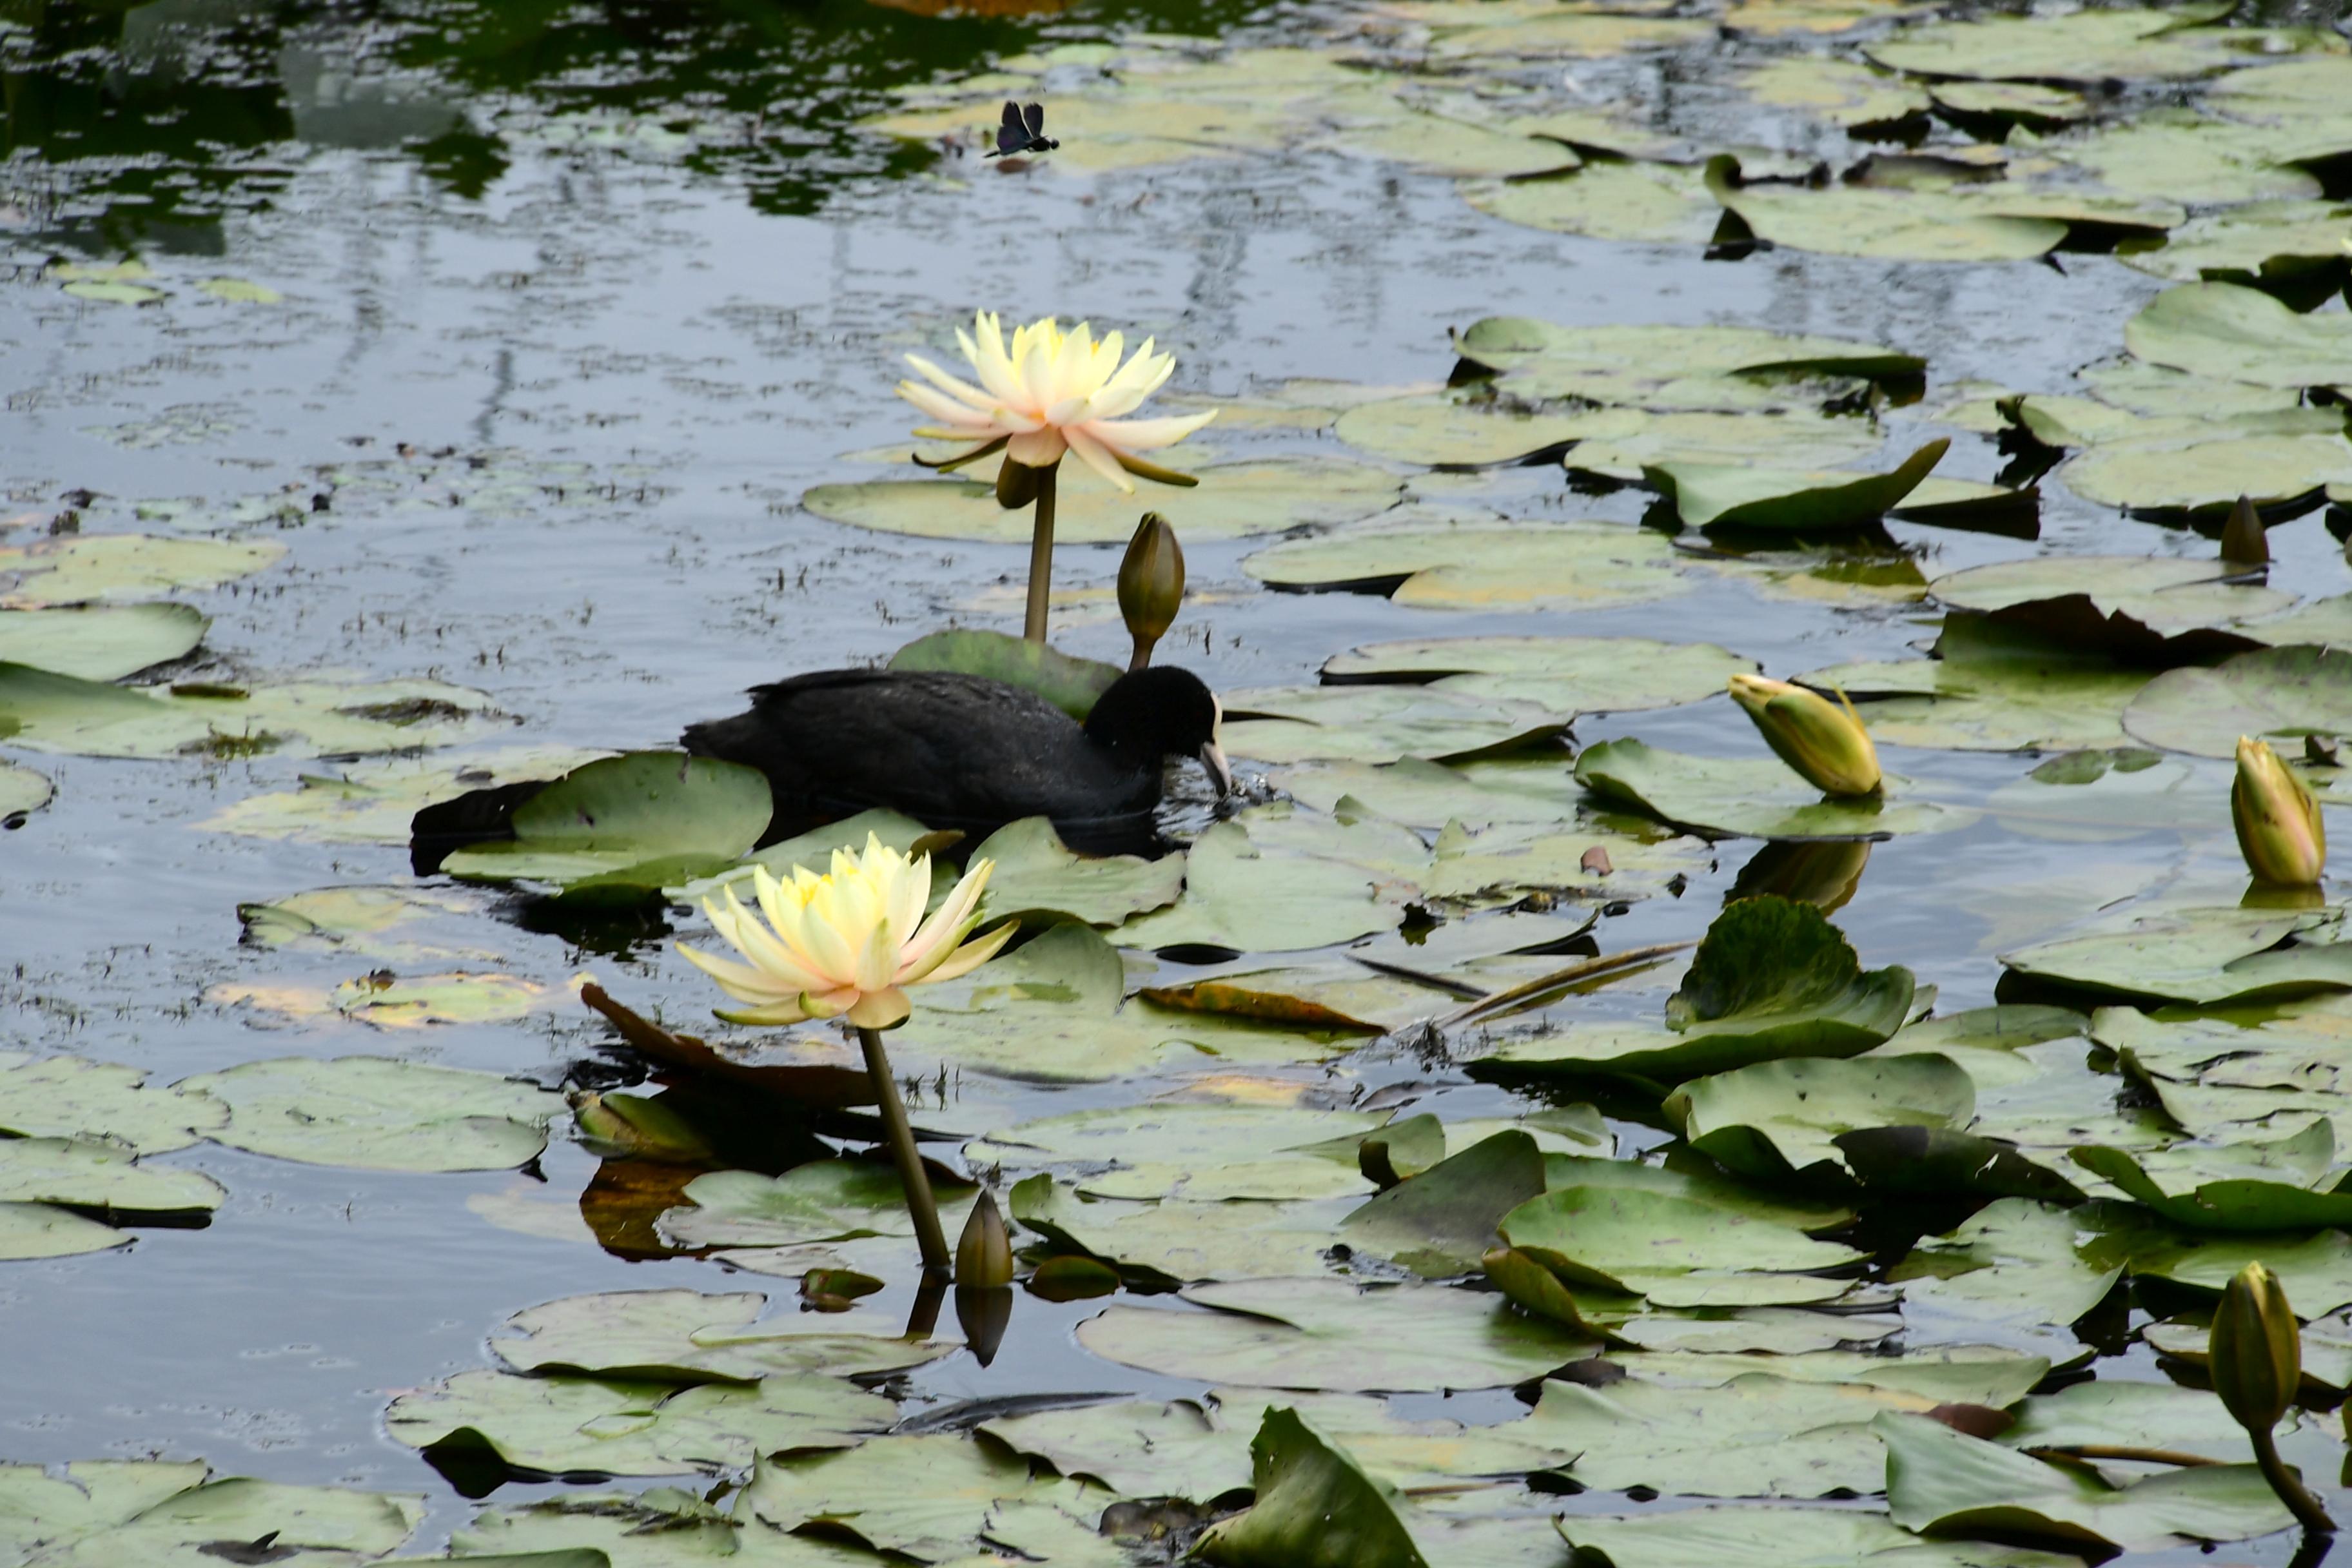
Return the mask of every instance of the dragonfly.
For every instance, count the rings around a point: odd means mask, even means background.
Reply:
[[[996,148],[985,155],[991,159],[1001,156],[1048,152],[1058,148],[1058,142],[1043,135],[1044,107],[1033,101],[1024,108],[1015,102],[1008,100],[1004,105],[1001,123],[996,133]]]

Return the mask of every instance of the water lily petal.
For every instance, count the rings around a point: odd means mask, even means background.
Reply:
[[[860,1027],[880,1029],[892,1027],[903,1022],[910,1016],[911,1005],[904,992],[894,986],[864,994],[846,1013],[847,1021]]]
[[[992,930],[956,949],[926,977],[928,983],[939,983],[960,978],[976,969],[995,956],[1019,926],[1017,921],[1007,921]]]
[[[1069,448],[1091,469],[1110,482],[1123,492],[1132,494],[1135,487],[1113,454],[1081,426],[1064,427],[1062,434]]]
[[[950,374],[928,359],[913,354],[906,354],[904,359],[940,392],[976,411],[985,413],[999,400],[996,396]]]
[[[715,1016],[732,1023],[755,1026],[782,1026],[804,1021],[811,1016],[795,999],[759,1006],[739,1009],[714,1009]]]
[[[1219,411],[1213,409],[1199,415],[1123,420],[1093,420],[1083,426],[1087,434],[1114,449],[1129,451],[1150,451],[1173,445],[1210,423]]]
[[[1014,460],[1034,468],[1045,468],[1057,462],[1068,448],[1063,431],[1050,425],[1034,430],[1015,434],[1008,443],[1007,453]]]
[[[992,431],[996,428],[992,400],[979,408],[970,407],[932,389],[902,380],[897,386],[898,395],[928,415],[945,423],[952,429],[964,436]]]

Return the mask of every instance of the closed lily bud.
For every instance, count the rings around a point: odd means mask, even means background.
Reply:
[[[2242,494],[2237,500],[2227,520],[2220,542],[2220,558],[2224,563],[2239,566],[2267,565],[2271,560],[2264,525],[2250,497]]]
[[[2214,1317],[2209,1344],[2210,1382],[2231,1416],[2251,1432],[2268,1434],[2291,1405],[2300,1379],[2299,1326],[2278,1279],[2260,1261],[2250,1263],[2230,1280]]]
[[[1776,754],[1810,783],[1831,795],[1853,796],[1871,795],[1880,788],[1882,775],[1874,747],[1850,700],[1833,703],[1815,691],[1790,683],[1746,674],[1731,676],[1727,688],[1734,700],[1747,712]]]
[[[2325,826],[2319,805],[2310,790],[2289,770],[2267,742],[2242,736],[2237,743],[2237,771],[2231,795],[2233,824],[2245,863],[2258,880],[2286,887],[2310,886],[2318,882],[2326,859]]]
[[[988,1289],[1009,1286],[1013,1279],[1013,1257],[1007,1228],[991,1193],[982,1189],[958,1242],[955,1263],[955,1280],[961,1289]]]
[[[1021,462],[1008,455],[1003,460],[995,481],[996,495],[1002,510],[1014,510],[1027,507],[1036,500],[1040,486],[1040,469]]]
[[[1135,645],[1129,669],[1145,668],[1154,646],[1165,635],[1179,613],[1186,584],[1184,557],[1175,531],[1164,517],[1156,512],[1146,512],[1130,540],[1117,577],[1118,598],[1121,613]]]

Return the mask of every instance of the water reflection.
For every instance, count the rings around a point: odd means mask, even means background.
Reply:
[[[1024,49],[1066,0],[809,0],[790,5],[760,0],[401,0],[320,10],[267,0],[162,0],[126,8],[59,0],[0,0],[0,61],[8,171],[5,215],[45,244],[96,255],[143,250],[221,254],[223,216],[266,205],[287,183],[289,162],[322,149],[402,153],[450,196],[478,200],[528,152],[653,153],[739,184],[754,208],[778,214],[812,213],[845,178],[902,174],[929,164],[934,151],[863,133],[856,122],[890,107],[889,89]],[[1089,11],[1087,28],[1214,32],[1244,13],[1233,0],[1133,0]]]

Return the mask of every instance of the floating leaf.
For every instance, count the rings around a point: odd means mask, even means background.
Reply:
[[[1361,405],[1343,413],[1333,429],[1342,441],[1374,456],[1431,466],[1475,466],[1508,462],[1580,438],[1589,421],[1583,414],[1528,410],[1465,391],[1451,390]]]
[[[911,854],[912,847],[931,833],[925,824],[889,809],[869,809],[761,847],[739,861],[709,876],[691,879],[677,889],[664,888],[665,896],[695,904],[716,894],[719,888],[731,885],[747,907],[755,895],[755,868],[763,867],[779,879],[790,879],[797,867],[821,877],[829,871],[833,853],[838,848],[862,852],[870,836],[899,854]],[[943,892],[945,887],[935,879],[935,888]]]
[[[1035,693],[1082,721],[1102,692],[1123,673],[1117,666],[1061,653],[1049,646],[988,630],[958,629],[933,633],[908,644],[892,656],[887,667],[893,669],[954,672],[1001,681]]]
[[[1940,437],[1920,447],[1894,469],[1880,475],[1677,463],[1643,468],[1643,479],[1674,504],[1681,520],[1689,526],[1736,526],[1780,531],[1831,532],[1861,527],[1883,515],[1914,489],[1948,450],[1949,439]]]
[[[46,776],[29,768],[0,761],[0,824],[21,817],[47,805],[54,795],[54,786]]]
[[[1639,637],[1509,637],[1420,638],[1367,645],[1327,659],[1320,671],[1327,684],[1413,682],[1484,698],[1537,701],[1558,709],[1563,691],[1572,693],[1576,712],[1614,712],[1672,706],[1716,695],[1732,672],[1755,672],[1756,663],[1708,643],[1667,643]]]
[[[86,1139],[58,1137],[20,1137],[0,1140],[0,1204],[49,1204],[122,1214],[182,1214],[208,1212],[219,1206],[227,1194],[218,1184],[195,1171],[141,1163],[125,1147]]]
[[[2158,999],[2210,1005],[2284,999],[2319,992],[2352,989],[2352,943],[2336,940],[2339,917],[2231,907],[2189,907],[2135,916],[2128,912],[2102,931],[2044,942],[2002,955],[2002,962],[2019,974],[2119,999]]]
[[[26,1260],[88,1254],[129,1245],[132,1238],[123,1232],[91,1219],[42,1203],[0,1203],[0,1260]],[[0,1468],[0,1497],[7,1490],[5,1468]]]
[[[1761,239],[1794,249],[1887,261],[1990,262],[2032,259],[2064,243],[2074,224],[2161,232],[2186,221],[2186,211],[2168,203],[2135,197],[2018,187],[2006,181],[1950,188],[1884,188],[1841,184],[1818,189],[1752,182],[1741,184],[1737,160],[1719,154],[1706,167],[1709,192]]]
[[[1279,952],[1329,945],[1395,927],[1402,917],[1402,902],[1428,862],[1428,851],[1410,830],[1367,816],[1318,822],[1286,804],[1217,824],[1196,839],[1187,857],[1184,894],[1172,908],[1135,917],[1112,934],[1120,946],[1155,948],[1198,942],[1244,952]]]
[[[2163,749],[2216,757],[2231,756],[2239,735],[2252,735],[2297,752],[2305,735],[2328,740],[2352,732],[2352,651],[2315,646],[2293,646],[2244,652],[2213,668],[2171,669],[2153,679],[2124,711],[2124,727],[2136,738]]]
[[[2265,292],[2228,283],[2199,282],[2166,289],[2125,325],[2125,343],[2138,359],[2204,375],[2284,389],[2352,382],[2352,318],[2334,314],[2299,315]]]
[[[2072,1159],[2168,1223],[2189,1229],[2263,1233],[2352,1225],[2352,1193],[2315,1189],[2326,1176],[2336,1145],[2327,1122],[2320,1120],[2297,1135],[2272,1143],[2235,1143],[2220,1149],[2183,1148],[2137,1158],[2126,1151],[2096,1147],[2076,1148]],[[2316,1158],[2301,1165],[2280,1156],[2299,1148]]]
[[[766,828],[772,808],[766,779],[755,770],[733,763],[669,752],[635,752],[589,763],[532,795],[511,813],[512,838],[463,848],[446,857],[442,868],[461,879],[656,889],[713,871],[750,848]]]
[[[203,687],[162,695],[0,662],[0,726],[15,721],[11,742],[32,749],[95,756],[130,757],[365,754],[448,744],[470,737],[495,711],[484,693],[432,680],[404,680],[362,685],[294,681],[270,688]]]
[[[1836,1135],[1865,1129],[1964,1129],[1975,1111],[1975,1088],[1968,1074],[1948,1058],[1929,1052],[1851,1060],[1814,1059],[1768,1061],[1685,1083],[1664,1103],[1689,1145],[1737,1173],[1769,1181],[1840,1174],[1845,1167]]]
[[[243,542],[127,534],[90,535],[70,534],[0,548],[0,579],[14,579],[0,599],[0,606],[29,608],[70,605],[103,600],[142,599],[159,593],[215,587],[268,567],[286,553],[286,546],[272,542]]]
[[[1543,1192],[1546,1179],[1543,1156],[1533,1138],[1522,1131],[1496,1133],[1384,1191],[1349,1215],[1339,1231],[1349,1246],[1385,1256],[1417,1273],[1438,1278],[1469,1271],[1495,1241],[1496,1227],[1504,1215]]]
[[[1889,68],[1932,77],[2071,82],[2096,85],[2109,79],[2169,78],[2209,74],[2233,63],[2234,53],[2261,50],[2263,40],[2257,31],[2199,26],[2216,18],[2215,7],[2126,8],[2042,16],[1997,16],[1908,26],[1864,47],[1865,56]]]
[[[958,1348],[950,1342],[926,1342],[850,1333],[778,1332],[754,1321],[766,1299],[754,1291],[709,1296],[688,1289],[599,1293],[564,1298],[517,1312],[489,1342],[493,1354],[517,1373],[561,1372],[625,1381],[755,1383],[776,1373],[859,1375],[896,1371],[934,1361]]]
[[[1223,539],[1278,531],[1303,523],[1341,523],[1365,518],[1396,503],[1401,489],[1394,476],[1363,465],[1319,458],[1285,458],[1201,466],[1199,490],[1166,491],[1151,502],[1187,540]],[[1032,528],[1028,513],[1000,509],[992,486],[961,479],[880,480],[817,486],[802,498],[807,510],[829,521],[890,533],[998,542],[1026,542]],[[1055,519],[1056,542],[1073,544],[1122,542],[1132,533],[1139,502],[1075,465],[1065,465]]]
[[[354,764],[331,774],[304,774],[296,790],[256,795],[233,803],[201,824],[206,830],[327,843],[407,844],[417,809],[467,790],[551,778],[608,753],[565,747],[509,747],[434,760],[405,758]]]
[[[1114,926],[1135,914],[1173,904],[1185,883],[1186,860],[1177,854],[1149,861],[1135,856],[1081,857],[1068,850],[1045,817],[1031,817],[1001,827],[971,851],[971,861],[991,860],[995,868],[987,889],[985,909],[989,921],[1015,912],[1029,917],[1074,919],[1100,926]]]
[[[373,1560],[394,1551],[410,1536],[425,1515],[424,1499],[416,1495],[366,1492],[339,1487],[287,1485],[241,1478],[206,1480],[205,1466],[134,1461],[87,1461],[69,1467],[65,1479],[45,1478],[37,1466],[10,1467],[0,1477],[11,1504],[29,1504],[26,1546],[37,1548],[45,1568],[110,1568],[132,1563],[162,1568],[205,1568],[254,1542],[270,1542],[286,1561],[332,1565]]]
[[[1551,1268],[1571,1289],[1646,1297],[1658,1306],[1710,1306],[1825,1300],[1842,1293],[1845,1282],[1808,1278],[1818,1271],[1844,1268],[1864,1256],[1840,1245],[1814,1240],[1797,1228],[1686,1198],[1638,1189],[1571,1186],[1535,1197],[1501,1217],[1500,1231],[1506,1242]]]
[[[773,1177],[741,1169],[709,1172],[695,1177],[683,1190],[688,1205],[667,1211],[658,1221],[664,1236],[681,1246],[779,1247],[879,1236],[914,1236],[905,1194],[895,1169],[886,1164],[846,1158],[810,1161]]]
[[[1291,1409],[1267,1409],[1252,1447],[1254,1506],[1210,1528],[1194,1550],[1205,1561],[1233,1568],[1290,1568],[1297,1564],[1345,1564],[1349,1568],[1428,1568],[1402,1518],[1403,1500],[1394,1488],[1375,1479],[1342,1447]]]
[[[2341,435],[2253,436],[2225,438],[2105,442],[2066,462],[2058,475],[2082,499],[2146,515],[2186,514],[2220,516],[2242,495],[2265,507],[2288,505],[2337,484],[2352,484],[2352,444]]]
[[[2066,1568],[2080,1557],[2017,1548],[1926,1541],[1880,1514],[1843,1508],[1832,1510],[1758,1506],[1718,1506],[1619,1517],[1566,1513],[1556,1521],[1559,1534],[1583,1557],[1589,1555],[1615,1568],[1713,1568],[1730,1561],[1750,1568],[1811,1568],[1829,1563],[1883,1565],[1886,1568]]]
[[[536,1157],[545,1146],[547,1121],[563,1107],[559,1096],[491,1074],[371,1057],[347,1057],[325,1060],[294,1058],[256,1062],[182,1080],[179,1089],[207,1094],[230,1108],[229,1124],[211,1133],[215,1141],[253,1152],[310,1163],[365,1169],[421,1172],[509,1169]]]
[[[1465,360],[1501,374],[1505,386],[1524,398],[1576,398],[1653,407],[1717,407],[1721,377],[1739,377],[1750,390],[1772,390],[1776,382],[1910,376],[1921,373],[1927,362],[1916,356],[1870,343],[1730,326],[1564,325],[1520,316],[1484,318],[1456,335],[1455,347]],[[1694,404],[1676,395],[1686,389],[1706,396]]]
[[[1967,816],[1942,805],[1903,799],[1908,781],[1888,776],[1881,796],[1826,797],[1775,759],[1698,757],[1653,749],[1638,740],[1625,739],[1590,746],[1577,757],[1576,782],[1604,799],[1646,812],[1685,830],[1726,837],[1757,837],[1780,840],[1881,839],[1908,833],[1939,831],[1966,825]]]
[[[1517,524],[1448,522],[1349,532],[1277,544],[1244,559],[1244,571],[1276,588],[1331,589],[1381,593],[1401,605],[1436,608],[1601,608],[1663,598],[1688,590],[1671,545],[1654,532],[1601,524]]]
[[[184,657],[199,644],[211,619],[191,606],[170,603],[0,611],[0,659],[93,681],[113,681]]]
[[[965,1158],[974,1167],[1054,1168],[1068,1175],[1079,1192],[1095,1196],[1135,1199],[1177,1197],[1203,1201],[1328,1197],[1364,1194],[1370,1189],[1353,1159],[1315,1145],[1372,1132],[1385,1119],[1379,1113],[1177,1101],[1084,1110],[1028,1121],[965,1144]],[[1097,1173],[1068,1171],[1073,1164],[1107,1166]]]
[[[874,1439],[855,1448],[764,1458],[755,1469],[742,1503],[758,1519],[784,1531],[822,1522],[876,1549],[930,1563],[972,1555],[997,1510],[1011,1501],[1042,1504],[1091,1521],[1101,1504],[1091,1489],[1062,1478],[1032,1478],[1026,1463],[960,1435],[898,1436]]]
[[[2048,1347],[2054,1357],[2070,1360],[2081,1347],[2067,1327],[2105,1300],[2122,1273],[2118,1259],[2092,1257],[2088,1242],[2066,1207],[2012,1196],[1990,1203],[1942,1238],[1926,1238],[1887,1274],[1904,1288],[1911,1342],[1995,1336]]]
[[[308,890],[268,904],[239,904],[238,912],[247,945],[362,955],[404,963],[448,959],[495,960],[495,953],[409,940],[407,928],[477,912],[474,901],[447,892],[401,887],[341,887]],[[400,982],[386,987],[370,987],[369,1002],[383,1001],[382,992],[402,991],[416,1001],[415,983]],[[390,1012],[371,1005],[362,1012],[373,1022],[388,1022]],[[539,994],[534,986],[519,997],[527,1004]],[[484,987],[476,986],[474,1000],[487,1003]],[[397,1009],[398,1002],[388,1002],[385,1009]]]
[[[1335,1224],[1347,1208],[1345,1200],[1323,1203],[1199,1202],[1171,1198],[1150,1203],[1082,1198],[1043,1173],[1014,1184],[1009,1195],[1012,1217],[1026,1229],[1044,1237],[1056,1252],[1091,1257],[1136,1281],[1164,1288],[1190,1281],[1318,1277],[1326,1272]]]
[[[1771,60],[1747,72],[1741,83],[1748,97],[1769,107],[1800,110],[1811,119],[1824,121],[1847,129],[1881,125],[1927,112],[1928,94],[1904,79],[1855,63],[1812,56],[1791,56]]]
[[[72,1056],[56,1056],[0,1071],[0,1131],[11,1137],[99,1139],[121,1143],[140,1154],[164,1152],[195,1144],[227,1122],[228,1111],[218,1100],[184,1086],[151,1089],[142,1088],[144,1070]]]
[[[1874,665],[1846,665],[1805,673],[1801,681],[1819,690],[1840,692],[1859,704],[1865,726],[1880,742],[1947,749],[2102,751],[2127,746],[2121,715],[2150,679],[2145,668],[2111,663],[2095,653],[2075,654],[2036,634],[1990,622],[1990,617],[1948,617],[1937,658]]]
[[[1568,716],[1539,701],[1416,686],[1269,688],[1225,692],[1223,744],[1234,756],[1278,764],[1336,760],[1379,763],[1411,755],[1443,763],[1527,752],[1558,752]]]
[[[2168,636],[2224,622],[2257,619],[2287,608],[2290,595],[2249,582],[2221,562],[2161,557],[2053,555],[1972,567],[1934,579],[1929,591],[1939,602],[1953,608],[1991,613],[2039,603],[2053,615],[2058,601],[2084,596],[2098,615],[2111,618],[2121,615],[2153,631]],[[2137,656],[2150,651],[2143,645],[2118,645],[2118,649]]]

